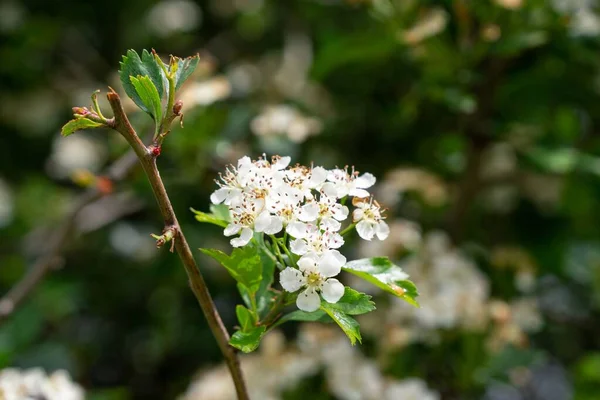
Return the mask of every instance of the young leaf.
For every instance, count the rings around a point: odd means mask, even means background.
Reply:
[[[148,51],[143,50],[141,59],[134,50],[128,50],[121,63],[120,74],[120,80],[128,96],[137,104],[139,108],[151,115],[150,109],[146,106],[137,92],[136,89],[131,81],[130,77],[148,76],[154,85],[161,99],[164,92],[164,86],[162,74],[160,67],[152,55]]]
[[[353,345],[355,344],[357,339],[362,344],[362,339],[359,328],[359,325],[357,321],[348,315],[341,311],[330,307],[332,304],[324,302],[326,303],[321,305],[321,310],[325,311],[340,327],[348,337]]]
[[[150,114],[157,124],[161,122],[162,118],[162,106],[160,97],[156,87],[154,85],[148,76],[141,76],[135,77],[131,76],[130,79],[136,91],[144,105],[150,110]]]
[[[407,280],[408,276],[401,268],[395,265],[386,257],[377,257],[373,258],[362,259],[349,262],[342,269],[359,277],[392,294],[406,301],[416,307],[420,306],[416,300],[418,293],[416,286],[411,281]]]
[[[96,128],[104,126],[105,125],[85,118],[78,118],[69,121],[62,127],[61,132],[61,136],[68,136],[77,131],[85,129]]]
[[[236,315],[242,331],[247,332],[251,330],[255,327],[256,322],[250,310],[245,307],[241,305],[236,305]]]
[[[227,222],[230,222],[231,218],[229,208],[228,206],[224,204],[220,204],[216,205],[215,204],[211,204],[209,208],[211,212],[211,213],[214,217]]]
[[[253,296],[256,293],[260,286],[262,279],[262,266],[261,259],[255,246],[246,246],[241,248],[235,248],[230,256],[219,250],[213,249],[199,249],[205,254],[213,258],[226,268],[235,280],[246,287]]]
[[[255,327],[250,330],[246,332],[240,331],[235,332],[232,336],[230,340],[230,345],[240,350],[245,353],[249,353],[255,350],[258,346],[262,337],[266,331],[266,327],[261,326],[259,327]]]
[[[190,209],[195,215],[196,220],[203,223],[209,223],[215,225],[220,226],[224,228],[228,225],[228,222],[222,219],[213,212],[209,214],[190,208]]]
[[[376,309],[374,302],[370,300],[371,296],[357,291],[349,287],[345,287],[345,292],[341,299],[336,303],[327,303],[329,308],[338,310],[349,315],[356,315],[368,313]],[[324,299],[321,303],[326,303]]]
[[[199,54],[183,59],[177,59],[177,69],[175,73],[175,80],[174,78],[175,86],[175,90],[178,90],[181,86],[189,77],[193,73],[196,68],[198,64],[200,59]]]

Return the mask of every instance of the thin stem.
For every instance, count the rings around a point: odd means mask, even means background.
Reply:
[[[276,255],[279,259],[282,265],[283,266],[287,265],[286,264],[280,249],[277,239],[274,235],[270,235],[271,238],[273,242]]]
[[[354,229],[356,225],[356,223],[353,223],[340,232],[340,235],[343,236],[344,236]]]
[[[280,244],[286,254],[288,258],[290,263],[295,267],[297,267],[296,263],[291,253],[284,242],[282,243],[277,243]],[[276,239],[275,239],[276,241],[278,240]]]
[[[222,321],[194,258],[190,248],[178,222],[170,200],[156,165],[156,160],[141,141],[125,115],[119,96],[116,92],[110,91],[107,96],[115,117],[114,129],[123,135],[133,148],[146,174],[153,191],[163,218],[165,227],[172,227],[177,232],[173,238],[175,242],[175,248],[186,270],[191,288],[207,320],[209,326],[224,356],[236,388],[238,399],[243,400],[250,400],[248,395],[236,350],[228,344],[230,337]]]

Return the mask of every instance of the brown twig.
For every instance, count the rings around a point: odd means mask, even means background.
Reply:
[[[80,196],[72,210],[57,231],[50,235],[51,241],[43,253],[18,283],[13,286],[0,300],[0,323],[10,316],[14,311],[37,286],[50,271],[62,262],[62,254],[67,243],[73,240],[73,235],[76,229],[76,219],[83,208],[101,198],[104,194],[96,185],[88,189]],[[125,178],[137,163],[137,158],[133,151],[129,151],[113,163],[106,172],[105,176],[112,181],[119,181]]]
[[[233,380],[239,400],[248,400],[249,398],[237,354],[237,350],[229,345],[229,335],[222,321],[194,258],[190,248],[178,222],[170,200],[159,173],[156,163],[156,155],[144,145],[132,127],[123,109],[119,95],[112,89],[108,92],[107,97],[114,114],[114,123],[113,128],[119,132],[129,143],[135,152],[146,174],[153,191],[163,218],[165,229],[173,229],[175,232],[172,239],[175,244],[175,248],[186,270],[191,288],[207,320],[209,326],[224,356]]]

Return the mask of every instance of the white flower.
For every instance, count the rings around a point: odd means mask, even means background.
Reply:
[[[292,292],[296,292],[302,288],[306,289],[298,295],[296,303],[299,309],[308,312],[316,311],[320,306],[321,301],[318,292],[328,303],[337,303],[344,293],[344,286],[336,279],[331,277],[336,276],[341,270],[346,261],[345,257],[335,250],[331,250],[324,253],[320,256],[313,254],[304,256],[298,260],[298,264],[299,270],[289,267],[280,273],[280,282],[285,291]]]
[[[344,239],[339,233],[330,231],[321,231],[315,224],[305,224],[301,222],[295,222],[288,225],[287,232],[291,235],[296,238],[290,242],[290,249],[294,254],[303,255],[310,253],[321,254],[327,250],[340,248],[344,243]]]
[[[312,190],[320,190],[327,178],[328,172],[324,167],[318,167],[308,168],[304,166],[296,165],[286,171],[285,181],[290,186],[299,190],[308,201],[313,198]]]
[[[237,205],[242,201],[242,197],[246,175],[249,171],[252,160],[246,156],[239,159],[237,165],[237,169],[232,166],[227,168],[225,174],[220,174],[221,182],[217,181],[219,188],[211,194],[210,199],[213,204],[218,204],[223,203],[227,205]]]
[[[282,228],[281,220],[271,215],[268,211],[264,210],[264,199],[254,199],[250,198],[242,201],[242,204],[230,208],[232,222],[224,229],[224,236],[231,236],[240,233],[240,236],[229,241],[233,247],[240,247],[246,245],[252,238],[254,230],[258,232],[264,232],[268,234],[277,234]]]
[[[368,201],[365,199],[354,199],[353,204],[357,207],[353,212],[353,220],[356,224],[356,229],[360,237],[366,240],[372,240],[376,235],[379,240],[384,240],[389,236],[390,230],[381,213],[381,208],[377,201],[372,199]]]
[[[344,169],[334,169],[330,171],[327,176],[327,183],[324,184],[322,189],[327,195],[334,196],[338,198],[342,198],[348,195],[361,198],[368,197],[370,194],[366,189],[374,185],[377,179],[370,173],[365,173],[359,176],[357,172],[348,173],[347,168]]]

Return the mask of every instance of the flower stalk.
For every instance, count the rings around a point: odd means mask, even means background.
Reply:
[[[229,345],[230,337],[222,321],[206,285],[203,277],[199,270],[188,243],[178,221],[167,192],[160,176],[156,163],[156,158],[141,140],[132,126],[123,109],[119,95],[112,88],[106,95],[114,115],[110,126],[121,134],[128,142],[135,152],[150,183],[164,221],[165,229],[165,241],[171,241],[187,273],[191,288],[207,320],[209,326],[225,359],[233,379],[239,400],[248,400],[249,398],[237,354],[237,350]]]

